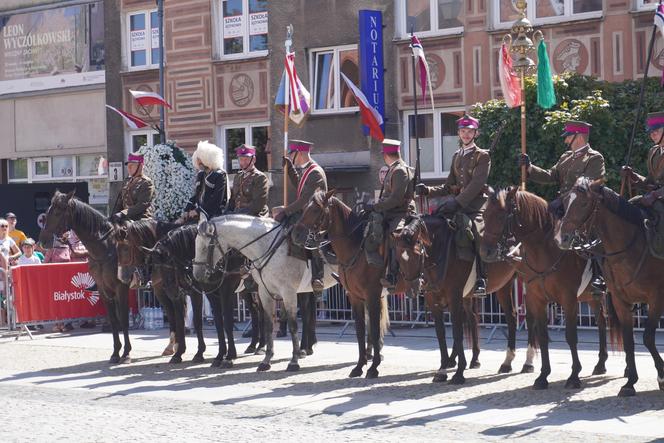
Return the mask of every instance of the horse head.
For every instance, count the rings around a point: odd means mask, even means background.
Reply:
[[[292,239],[295,244],[299,246],[310,246],[313,240],[318,245],[329,228],[330,224],[330,209],[329,204],[336,190],[331,190],[326,193],[318,189],[303,210],[301,217],[295,225],[291,234]]]
[[[54,235],[60,237],[66,231],[70,229],[70,216],[69,211],[73,197],[74,199],[75,189],[67,193],[62,193],[56,190],[46,214],[46,218],[44,226],[40,232],[39,239],[40,244],[48,248],[52,247]]]
[[[517,200],[516,195],[519,187],[513,186],[505,190],[500,190],[494,191],[491,187],[489,190],[489,196],[483,216],[485,221],[485,227],[483,236],[480,245],[480,254],[485,261],[490,262],[496,262],[502,260],[507,252],[506,242],[509,238],[513,237],[511,221],[516,216],[517,206]]]
[[[598,204],[603,198],[603,179],[593,181],[586,177],[580,177],[576,182],[572,189],[562,196],[562,200],[565,211],[560,221],[556,224],[555,233],[555,239],[559,247],[566,250],[570,249],[576,244],[582,244],[588,239],[596,218],[598,208]]]
[[[215,222],[209,220],[203,211],[200,215],[195,242],[195,255],[193,263],[193,276],[195,280],[201,283],[211,283],[218,274],[226,252],[222,248],[218,236],[219,234]]]

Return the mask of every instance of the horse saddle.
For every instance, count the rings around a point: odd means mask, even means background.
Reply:
[[[658,200],[650,209],[646,211],[648,217],[644,219],[645,232],[651,255],[656,258],[664,260],[664,224],[662,221],[664,218],[664,203]]]

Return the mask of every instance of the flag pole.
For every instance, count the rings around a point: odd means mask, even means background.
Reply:
[[[625,166],[629,166],[631,162],[631,156],[633,148],[637,126],[638,124],[643,104],[645,92],[645,87],[652,56],[654,43],[656,38],[657,29],[657,25],[654,24],[650,39],[642,81],[638,103],[637,102],[636,114],[632,129],[628,151],[625,160]],[[627,180],[625,175],[621,179],[620,196],[624,195],[625,187],[627,184],[628,191],[631,195],[631,181]],[[658,7],[662,4],[662,0],[659,0]]]
[[[411,57],[411,61],[413,84],[414,115],[414,132],[416,143],[416,152],[415,181],[416,186],[421,182],[420,160],[421,152],[418,127],[418,116],[417,91],[415,61],[415,53],[413,52]],[[419,212],[422,213],[424,209],[424,196],[418,196],[419,206]],[[414,34],[413,29],[413,25],[411,25],[411,46],[412,44],[412,38]]]
[[[290,99],[290,82],[285,80],[284,97],[284,135],[283,156],[287,158],[288,140],[288,131]],[[283,205],[288,206],[288,192],[287,185],[288,185],[286,165],[284,163],[283,170]],[[285,41],[286,57],[287,57],[291,50],[292,42],[293,27],[290,23],[287,27],[287,36]]]

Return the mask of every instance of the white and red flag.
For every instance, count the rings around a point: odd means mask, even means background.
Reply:
[[[659,30],[664,38],[664,4],[658,4],[654,18],[654,24]],[[662,76],[660,81],[660,85],[664,87],[664,69],[662,72]]]
[[[119,114],[124,120],[127,125],[132,129],[140,129],[149,126],[149,124],[140,118],[134,115],[106,104],[106,107]]]
[[[426,91],[428,86],[432,109],[434,109],[434,102],[431,79],[429,67],[424,52],[422,45],[417,36],[413,35],[411,37],[411,47],[413,56],[417,59],[423,103],[426,103]]]
[[[171,105],[160,95],[158,93],[152,92],[143,91],[129,90],[132,95],[134,99],[139,105],[144,106],[156,105],[161,106],[165,106],[172,109]]]
[[[296,124],[301,124],[310,109],[311,95],[302,83],[297,74],[294,59],[295,53],[289,52],[285,58],[285,67],[276,96],[275,102],[275,106],[285,113],[288,107],[289,118]]]
[[[384,134],[382,129],[383,119],[381,115],[369,102],[364,94],[347,76],[342,73],[340,73],[343,79],[346,83],[349,89],[354,96],[360,108],[361,120],[363,124],[367,126],[372,137],[381,142],[385,139]]]
[[[499,59],[499,77],[502,93],[507,106],[511,108],[521,105],[521,89],[520,80],[517,74],[514,73],[512,66],[512,59],[506,45],[503,43],[500,50]]]

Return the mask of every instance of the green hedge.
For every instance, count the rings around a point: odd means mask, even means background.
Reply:
[[[534,77],[526,80],[526,103],[527,149],[532,162],[543,167],[551,167],[566,148],[560,135],[566,120],[582,120],[593,124],[590,137],[590,145],[605,156],[608,184],[614,189],[618,189],[620,182],[619,171],[625,160],[640,92],[641,80],[630,80],[620,83],[612,83],[572,73],[554,77],[555,90],[558,104],[550,110],[544,110],[536,105],[536,85]],[[503,100],[492,100],[485,103],[476,103],[470,113],[480,120],[481,133],[478,139],[478,145],[487,149],[491,145],[493,137],[503,122],[508,122],[492,154],[492,167],[489,182],[493,187],[503,187],[519,183],[520,175],[516,160],[520,147],[520,107],[508,109]],[[649,78],[646,83],[645,99],[637,129],[631,163],[638,172],[645,175],[646,171],[645,162],[648,149],[652,144],[645,131],[645,116],[647,112],[664,111],[664,97],[659,78]],[[528,181],[528,189],[550,199],[558,192],[554,187],[537,185]]]

